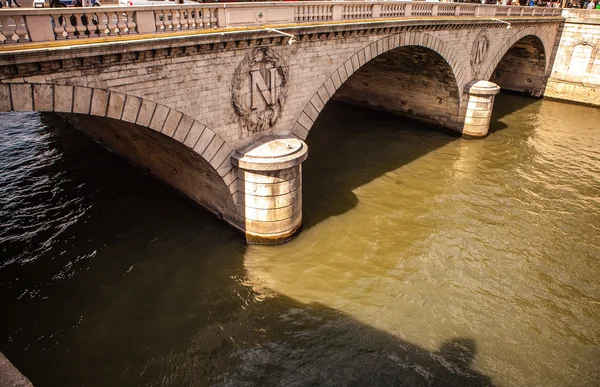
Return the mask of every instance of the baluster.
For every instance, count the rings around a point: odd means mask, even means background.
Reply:
[[[159,32],[164,30],[163,20],[164,16],[161,14],[162,10],[155,10],[154,12],[155,16],[155,20],[156,30],[157,31]]]
[[[27,30],[25,23],[25,20],[23,16],[17,16],[17,18],[15,18],[16,24],[15,22],[16,26],[15,32],[18,37],[17,42],[20,43],[29,41]]]
[[[74,14],[73,22],[74,20],[75,22],[75,30],[76,28],[75,36],[80,37],[88,37],[90,33],[88,27],[89,22],[90,22],[88,17],[87,14],[83,13],[84,14]]]
[[[175,10],[173,13],[173,30],[183,30],[183,20],[182,10]]]
[[[214,27],[217,26],[217,21],[218,21],[216,16],[217,14],[217,10],[215,9],[209,8],[208,10],[207,8],[208,22],[208,28]]]
[[[127,17],[126,26],[128,34],[133,34],[137,32],[136,29],[137,25],[134,18],[134,11],[129,11],[125,13]]]
[[[172,20],[171,22],[172,17],[171,13],[173,13],[169,10],[165,10],[164,12],[163,10],[163,15],[162,22],[164,27],[164,31],[168,31],[171,30],[172,26]]]
[[[115,12],[116,20],[117,23],[116,26],[118,29],[117,34],[120,35],[124,34],[127,24],[123,19],[121,16],[121,12]]]
[[[210,28],[211,24],[210,22],[211,14],[210,16],[211,9],[209,8],[203,10],[203,22],[204,28]]]
[[[97,22],[95,34],[96,33],[97,36],[106,36],[108,27],[107,28],[108,16],[106,13],[102,12],[97,12],[94,14]]]
[[[112,36],[116,34],[117,26],[119,15],[112,12],[108,13],[106,13],[107,19],[107,30],[106,32],[108,36]],[[115,15],[117,19],[116,21],[115,19]]]
[[[68,14],[70,15],[65,15],[64,20],[65,25],[66,39],[72,38],[75,34],[76,30],[77,20],[73,13]]]
[[[194,20],[192,14],[193,14],[195,10],[193,9],[186,9],[184,13],[184,17],[182,21],[184,23],[181,28],[185,27],[186,30],[193,30],[194,28]]]
[[[51,15],[53,28],[56,40],[61,40],[65,38],[64,33],[65,31],[63,27],[64,17],[61,15]]]
[[[9,16],[0,16],[0,20],[2,24],[2,28],[0,32],[4,37],[4,43],[8,44],[9,43],[14,43],[13,36],[15,35],[16,25],[12,26],[12,22],[9,21],[15,21]]]
[[[198,29],[203,29],[204,26],[202,20],[202,16],[204,12],[204,9],[198,8],[200,9],[197,9],[195,14],[194,17],[195,28]]]

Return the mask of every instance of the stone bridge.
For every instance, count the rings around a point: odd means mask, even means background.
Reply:
[[[291,239],[302,225],[302,193],[301,164],[308,155],[304,141],[330,98],[409,116],[445,127],[465,136],[480,137],[487,135],[494,96],[501,88],[543,96],[563,20],[560,9],[451,3],[344,1],[335,2],[220,3],[151,7],[103,7],[68,9],[0,10],[0,111],[26,111],[57,112],[99,142],[168,183],[245,234],[248,242],[277,243]]]

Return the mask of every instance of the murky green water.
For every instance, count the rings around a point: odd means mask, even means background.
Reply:
[[[491,135],[483,140],[464,140],[389,116],[342,105],[329,105],[308,138],[310,155],[304,166],[304,231],[293,242],[277,247],[246,246],[235,232],[53,117],[22,113],[0,115],[0,300],[0,349],[38,386],[237,386],[268,385],[549,386],[598,386],[600,380],[600,109],[501,95],[497,99]]]

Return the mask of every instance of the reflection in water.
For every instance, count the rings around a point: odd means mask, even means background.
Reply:
[[[374,112],[330,104],[307,138],[311,153],[304,166],[304,231],[293,242],[277,247],[246,246],[234,231],[52,117],[33,114],[0,114],[0,295],[6,318],[0,321],[0,348],[38,387],[60,385],[192,386],[197,385],[349,385],[468,386],[501,385],[590,386],[598,384],[600,275],[597,259],[600,255],[600,142],[595,125],[600,119],[598,110],[501,94],[497,99],[491,135],[484,140],[465,140]]]

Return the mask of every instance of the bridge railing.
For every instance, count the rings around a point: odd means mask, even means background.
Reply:
[[[342,2],[320,1],[304,1],[300,2],[242,3],[203,3],[167,6],[63,8],[41,9],[0,9],[0,45],[33,42],[48,42],[62,40],[78,40],[103,37],[112,37],[142,34],[153,34],[177,31],[187,31],[234,27],[251,27],[358,20],[374,21],[394,18],[439,17],[461,16],[474,17],[510,17],[519,16],[534,17],[559,16],[562,10],[557,8],[484,5],[464,3],[442,3],[401,1],[346,1]]]

